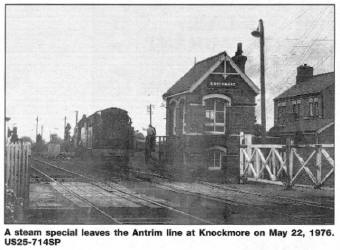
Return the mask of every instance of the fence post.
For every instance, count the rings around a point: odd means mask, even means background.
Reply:
[[[322,155],[321,151],[322,147],[321,146],[323,145],[317,144],[316,147],[316,171],[317,183],[315,187],[316,188],[320,188],[321,183],[322,179]]]
[[[259,155],[258,150],[260,150],[260,148],[254,148],[255,152],[255,168],[256,174],[255,178],[258,179],[261,177],[259,173],[260,173],[262,162],[261,160],[260,162],[260,158]]]
[[[274,148],[270,149],[272,150],[271,160],[272,168],[271,168],[275,179],[274,179],[276,182],[277,178],[277,168],[276,170],[277,165],[277,161],[275,157],[275,153],[274,153],[276,149]]]
[[[23,198],[24,198],[25,190],[25,178],[26,174],[25,169],[25,154],[26,150],[25,145],[24,143],[21,143],[21,155],[20,153],[21,159],[21,167],[20,165],[21,171],[20,181],[21,189],[21,193],[20,197]]]
[[[292,185],[293,171],[293,156],[292,145],[291,147],[292,142],[290,138],[287,138],[286,141],[286,162],[287,172],[288,180],[286,184],[286,189],[292,189]]]
[[[244,184],[245,183],[244,170],[244,158],[242,150],[242,146],[244,141],[244,134],[241,130],[240,135],[240,155],[239,153],[240,161],[240,165],[239,163],[240,171],[240,184]]]
[[[23,198],[24,194],[24,178],[25,174],[24,169],[24,154],[25,152],[24,145],[21,141],[20,148],[20,198]]]
[[[5,185],[6,183],[7,187],[9,187],[10,173],[10,145],[8,144],[6,144],[6,149],[5,147],[6,153],[6,160],[5,169],[6,167],[5,174],[6,174],[5,179]]]
[[[17,205],[18,206],[17,211],[17,218],[19,221],[23,221],[24,216],[23,205],[23,200],[24,202],[23,195],[24,197],[23,180],[24,176],[23,169],[23,158],[24,150],[23,143],[21,142],[17,144],[18,154],[18,167],[17,184],[18,188]]]
[[[18,189],[18,198],[21,199],[22,197],[22,184],[21,186],[22,182],[22,144],[20,143],[18,143],[18,172],[17,181],[18,185],[17,183]]]
[[[27,208],[29,205],[29,191],[30,193],[29,186],[30,188],[29,181],[29,160],[30,150],[30,145],[28,144],[25,145],[25,150],[24,167],[25,171],[24,186],[26,192],[24,192],[24,200],[23,204],[24,208]]]
[[[14,144],[13,150],[14,152],[14,190],[15,196],[17,199],[18,195],[18,176],[17,178],[18,174],[18,151],[17,144]]]
[[[246,134],[245,137],[245,143],[247,146],[247,147],[246,151],[249,158],[250,158],[252,154],[252,150],[256,150],[256,149],[251,147],[252,143],[252,135],[250,134]],[[248,173],[245,174],[251,174],[251,171],[248,167]],[[255,154],[256,156],[257,151]],[[254,176],[255,178],[257,177],[255,176]]]
[[[15,160],[14,155],[14,149],[13,144],[10,144],[9,148],[10,154],[10,166],[9,164],[10,171],[9,169],[10,173],[10,177],[9,181],[10,183],[9,188],[13,190],[14,193],[14,158]]]

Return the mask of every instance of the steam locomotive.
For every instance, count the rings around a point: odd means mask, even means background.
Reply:
[[[78,154],[94,157],[99,157],[105,160],[112,160],[112,159],[121,161],[125,163],[129,160],[129,156],[132,152],[134,143],[134,129],[131,125],[132,123],[127,111],[113,107],[98,111],[87,117],[84,114],[82,118],[77,124],[75,135],[75,144]]]

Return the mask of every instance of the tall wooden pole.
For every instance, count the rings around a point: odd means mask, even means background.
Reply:
[[[77,126],[78,120],[78,111],[75,111],[76,115],[76,121],[75,128]]]
[[[149,107],[150,109],[149,113],[150,115],[150,125],[152,125],[152,108],[151,103]]]
[[[36,142],[37,142],[38,128],[38,117],[37,115],[36,122]]]
[[[264,51],[264,28],[263,21],[261,18],[259,21],[259,27],[261,36],[260,37],[260,52],[261,70],[261,74],[260,78],[261,86],[261,121],[263,132],[262,130],[262,135],[263,139],[265,138],[266,134],[266,111],[265,88],[265,70]]]
[[[260,19],[258,29],[250,33],[255,37],[260,39],[260,70],[261,96],[261,111],[262,139],[264,140],[266,136],[266,117],[265,96],[265,71],[264,50],[264,28],[263,21],[264,20]]]

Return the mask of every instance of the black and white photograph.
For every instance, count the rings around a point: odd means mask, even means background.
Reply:
[[[335,4],[165,4],[6,4],[4,8],[4,133],[3,172],[4,200],[4,225],[82,225],[87,226],[106,225],[193,225],[241,225],[245,227],[253,225],[316,225],[315,229],[335,225]],[[149,231],[133,232],[142,236],[158,236],[155,228]],[[321,233],[313,230],[308,235]]]

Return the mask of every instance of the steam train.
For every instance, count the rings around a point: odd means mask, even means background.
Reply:
[[[84,155],[94,157],[99,157],[105,160],[118,160],[123,162],[127,162],[133,149],[134,141],[134,129],[131,125],[132,123],[127,111],[113,107],[98,111],[87,117],[84,114],[82,118],[77,124],[75,135],[76,152],[82,156]]]

